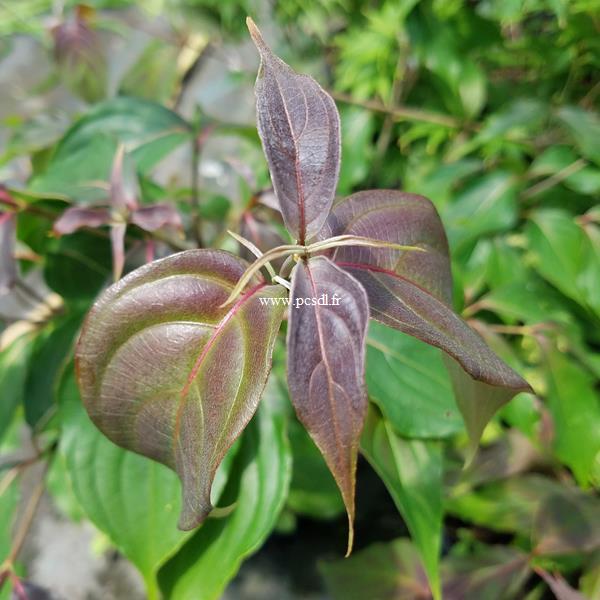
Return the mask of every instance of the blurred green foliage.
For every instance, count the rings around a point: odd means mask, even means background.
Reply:
[[[244,33],[244,16],[252,14],[283,57],[299,70],[312,72],[336,97],[342,120],[343,156],[339,195],[371,187],[391,187],[425,195],[435,203],[446,226],[452,251],[456,306],[499,355],[530,381],[537,395],[519,394],[487,427],[480,453],[469,468],[461,470],[467,441],[438,351],[379,325],[370,330],[367,380],[373,403],[362,451],[384,481],[412,537],[372,545],[345,562],[324,562],[321,570],[333,598],[406,597],[418,589],[425,599],[431,594],[425,571],[447,598],[543,598],[548,586],[570,586],[593,598],[600,598],[600,506],[592,489],[600,486],[600,11],[596,0],[284,0],[273,5],[261,1],[173,0],[68,2],[60,12],[50,0],[0,2],[0,179],[16,201],[21,273],[41,270],[54,306],[17,338],[7,326],[0,355],[0,453],[14,448],[13,428],[27,418],[43,448],[58,447],[81,510],[141,569],[151,597],[186,598],[217,598],[242,561],[271,534],[279,509],[303,518],[340,519],[341,501],[316,449],[292,419],[280,386],[270,390],[284,405],[264,409],[223,474],[221,489],[228,502],[244,504],[251,527],[240,516],[204,527],[189,539],[172,531],[175,499],[163,496],[172,483],[169,474],[101,439],[82,414],[70,373],[72,342],[82,315],[111,275],[106,232],[85,232],[56,241],[47,233],[66,205],[103,201],[115,150],[121,142],[136,161],[143,202],[173,201],[191,226],[190,142],[195,134],[208,135],[200,156],[199,195],[204,217],[203,236],[213,245],[235,250],[223,230],[237,227],[248,211],[257,211],[257,193],[269,183],[252,121],[244,116],[257,66]],[[0,461],[0,548],[4,551],[18,497]],[[77,26],[91,41],[82,54],[74,38],[57,54],[56,27]],[[129,269],[143,262],[145,238],[135,227],[127,236]],[[154,240],[159,255],[186,245],[182,240]],[[143,495],[134,488],[152,472],[154,479]],[[112,511],[129,515],[126,526],[110,517]],[[13,62],[32,66],[31,73],[15,70]],[[92,483],[110,494],[89,494]],[[162,542],[146,553],[152,535]],[[277,367],[272,381],[283,378]]]

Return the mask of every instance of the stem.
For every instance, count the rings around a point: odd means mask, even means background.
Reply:
[[[395,119],[391,112],[387,112],[379,135],[376,144],[375,158],[373,163],[372,172],[375,180],[381,168],[382,163],[391,141]],[[403,90],[403,76],[406,70],[406,62],[407,50],[406,45],[399,41],[399,56],[396,65],[388,109],[392,109],[401,101]]]
[[[528,199],[552,188],[557,185],[570,176],[587,166],[588,164],[585,159],[580,158],[561,170],[549,177],[537,183],[526,190],[522,194],[522,199]]]
[[[192,221],[192,233],[198,247],[200,248],[203,246],[202,242],[200,209],[199,186],[199,171],[200,149],[200,136],[199,127],[195,125],[193,134],[192,149],[191,166],[192,170],[191,175],[191,184],[192,192],[191,201],[193,214]]]
[[[459,128],[461,125],[458,120],[446,115],[429,111],[403,106],[386,107],[385,105],[377,101],[363,101],[357,100],[346,94],[332,92],[331,95],[337,101],[361,107],[365,109],[386,114],[390,114],[396,121],[404,121],[402,120],[427,122],[453,128]]]
[[[228,298],[220,307],[224,307],[230,304],[236,299],[253,276],[257,272],[268,262],[277,258],[297,253],[305,253],[307,249],[303,246],[297,245],[280,246],[269,251],[260,258],[255,261],[244,273],[240,278],[238,282]]]
[[[45,480],[50,464],[51,458],[45,464],[42,474],[29,500],[24,512],[18,528],[9,554],[6,562],[10,565],[14,563],[20,552],[31,527],[45,488]]]

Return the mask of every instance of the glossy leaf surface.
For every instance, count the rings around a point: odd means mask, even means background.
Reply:
[[[336,249],[333,260],[360,281],[368,295],[373,318],[441,349],[460,364],[469,377],[465,376],[460,369],[449,368],[459,405],[473,444],[477,442],[486,423],[498,408],[519,391],[529,391],[529,385],[496,355],[485,343],[451,308],[451,278],[447,243],[441,222],[432,204],[424,197],[392,191],[379,190],[354,194],[335,206],[321,235],[354,234],[423,248],[422,252],[385,249],[346,247]]]
[[[91,310],[83,329],[76,356],[82,399],[93,421],[114,443],[166,464],[179,474],[183,488],[183,505],[179,526],[183,529],[192,529],[202,522],[211,510],[210,489],[215,472],[228,449],[253,415],[269,373],[272,349],[282,316],[283,306],[263,306],[259,300],[264,297],[282,297],[285,289],[256,282],[229,307],[220,307],[247,266],[240,259],[221,251],[198,250],[182,252],[138,269],[107,290]]]
[[[292,234],[302,243],[314,236],[322,226],[332,205],[339,174],[340,162],[340,125],[338,112],[332,99],[313,78],[295,72],[272,52],[266,44],[254,23],[249,19],[248,24],[251,35],[261,57],[261,65],[256,83],[257,115],[259,133],[268,162],[275,191],[279,201],[284,221]]]
[[[340,489],[348,514],[350,526],[348,551],[352,548],[355,476],[359,440],[367,407],[367,399],[364,384],[365,339],[368,321],[368,302],[365,292],[357,281],[325,257],[316,257],[298,263],[293,272],[288,331],[288,381],[291,398],[299,419],[307,429],[323,455]],[[340,302],[334,305],[334,293]],[[300,306],[295,305],[301,300],[305,303]],[[319,303],[327,300],[329,305]]]

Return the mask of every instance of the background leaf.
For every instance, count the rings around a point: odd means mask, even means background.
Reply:
[[[442,458],[440,444],[434,441],[410,440],[401,438],[392,431],[390,424],[380,417],[376,409],[371,408],[361,441],[361,450],[385,484],[406,523],[423,562],[435,598],[441,598],[439,567],[441,544],[443,514],[442,495]]]

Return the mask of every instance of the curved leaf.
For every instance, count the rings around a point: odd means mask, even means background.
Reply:
[[[256,282],[229,308],[220,307],[247,266],[243,261],[223,251],[191,250],[154,262],[135,271],[107,290],[90,311],[77,348],[76,359],[83,401],[94,423],[115,443],[165,464],[178,473],[183,485],[183,507],[179,524],[182,529],[192,529],[202,522],[211,510],[210,489],[217,468],[228,449],[254,414],[270,369],[272,349],[280,323],[284,306],[261,304],[262,297],[283,297],[285,289]]]
[[[336,249],[332,259],[359,281],[367,291],[372,318],[441,349],[456,361],[469,376],[453,366],[453,361],[448,363],[458,405],[463,415],[472,444],[476,444],[486,423],[495,411],[519,391],[531,391],[529,385],[488,347],[482,338],[451,310],[451,277],[447,243],[439,216],[430,201],[420,196],[391,191],[380,190],[354,194],[335,206],[321,235],[359,235],[423,248],[424,252],[407,252],[403,250],[344,247]]]
[[[365,343],[368,320],[368,301],[365,291],[357,281],[325,257],[317,257],[298,263],[293,272],[287,342],[288,348],[288,381],[291,398],[299,419],[307,429],[323,455],[340,489],[349,517],[348,553],[352,547],[353,535],[355,476],[359,439],[366,415],[367,401],[364,384]]]
[[[340,161],[340,126],[339,117],[334,101],[313,78],[295,72],[269,49],[253,21],[248,18],[248,26],[253,40],[261,56],[261,64],[256,84],[258,130],[268,162],[274,187],[286,226],[302,244],[317,233],[326,219],[332,204],[339,175]]]
[[[221,502],[225,505],[236,503],[233,512],[225,518],[209,519],[173,559],[166,564],[159,574],[159,581],[166,598],[216,600],[221,597],[226,584],[234,577],[244,559],[260,547],[275,525],[285,501],[291,476],[291,455],[288,441],[285,434],[285,418],[271,407],[265,397],[253,420],[245,431]]]

